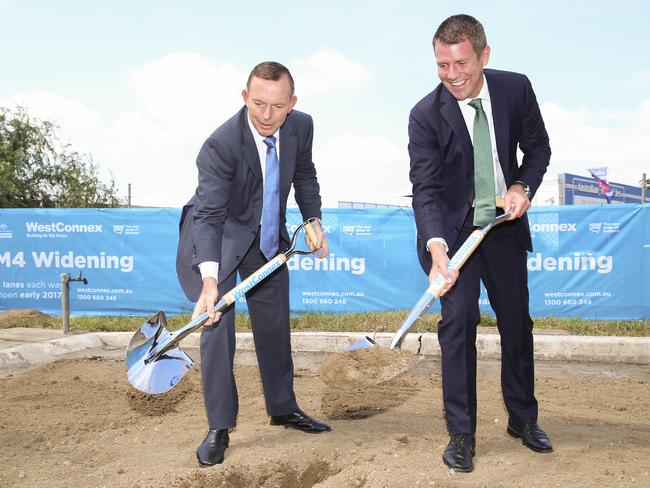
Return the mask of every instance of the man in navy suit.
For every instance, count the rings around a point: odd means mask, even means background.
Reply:
[[[285,222],[286,203],[292,185],[303,219],[321,216],[321,200],[312,154],[313,121],[309,115],[293,110],[296,100],[293,78],[287,68],[277,62],[264,62],[253,68],[242,94],[245,106],[215,131],[204,143],[197,158],[198,186],[192,201],[183,210],[177,264],[178,277],[188,297],[196,302],[193,318],[207,310],[209,318],[201,333],[201,370],[209,431],[196,453],[200,466],[211,466],[222,462],[229,443],[229,430],[235,427],[238,409],[238,398],[233,369],[235,347],[234,306],[221,315],[213,308],[220,293],[227,292],[235,286],[237,272],[243,280],[290,244]],[[289,281],[287,269],[284,265],[246,295],[267,410],[271,424],[294,428],[309,433],[319,433],[331,430],[329,426],[310,417],[298,408],[294,393],[289,321]],[[320,257],[327,256],[327,240],[323,237],[322,243],[309,243],[311,248],[321,247]]]
[[[534,391],[534,379],[532,322],[528,309],[527,253],[532,247],[526,212],[548,166],[551,154],[547,132],[530,82],[523,74],[484,69],[490,54],[482,24],[470,15],[455,15],[444,21],[434,35],[433,47],[441,84],[415,105],[410,114],[409,132],[410,177],[413,187],[413,206],[418,234],[417,247],[420,263],[431,281],[440,273],[447,279],[441,296],[442,318],[437,327],[441,353],[444,409],[450,442],[443,454],[444,464],[457,471],[472,472],[475,449],[476,413],[476,327],[480,321],[478,302],[482,280],[496,315],[501,341],[502,367],[501,379],[504,402],[509,415],[507,434],[521,439],[524,445],[537,452],[552,452],[551,442],[537,423],[538,409]],[[507,222],[494,228],[459,273],[447,270],[449,258],[478,225],[474,217],[479,211],[479,196],[487,191],[493,197],[504,196],[506,209],[512,212]],[[485,160],[491,178],[480,180],[475,172],[477,159]],[[478,130],[475,125],[480,109],[485,122]],[[487,156],[475,156],[479,143]],[[501,212],[492,206],[486,210],[494,216]],[[524,154],[520,165],[517,160],[517,147]]]

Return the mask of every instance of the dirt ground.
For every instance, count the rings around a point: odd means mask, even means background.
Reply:
[[[303,409],[316,417],[330,420],[334,432],[313,436],[268,425],[257,369],[250,356],[238,353],[240,360],[236,370],[240,397],[239,425],[232,434],[224,465],[206,469],[198,468],[194,451],[205,435],[205,417],[198,369],[192,370],[174,390],[162,397],[137,394],[126,382],[124,366],[117,354],[79,359],[65,359],[0,380],[0,487],[177,487],[282,488],[409,487],[650,487],[650,367],[537,363],[537,388],[542,424],[554,443],[555,453],[535,454],[504,433],[507,417],[502,405],[496,361],[479,363],[479,412],[475,472],[466,475],[446,470],[440,458],[447,441],[442,411],[439,365],[431,360],[420,361],[408,374],[383,385],[348,391],[334,390],[322,382],[318,375],[322,357],[296,355],[296,394]],[[188,351],[196,359],[198,351]]]

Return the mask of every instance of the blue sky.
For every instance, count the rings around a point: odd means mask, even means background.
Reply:
[[[34,116],[57,121],[64,139],[78,149],[91,153],[105,177],[112,173],[123,196],[128,182],[133,185],[133,204],[179,206],[192,194],[196,180],[194,161],[202,140],[242,105],[240,94],[251,67],[261,60],[275,59],[290,67],[296,81],[297,108],[315,116],[314,156],[326,205],[335,207],[338,200],[365,200],[409,204],[401,195],[409,193],[406,127],[410,108],[438,83],[430,40],[440,22],[453,13],[469,13],[483,22],[492,51],[489,67],[524,72],[531,79],[549,131],[553,155],[537,204],[556,196],[558,172],[587,174],[587,167],[608,166],[611,181],[636,185],[643,171],[650,173],[650,62],[647,24],[650,8],[646,1],[509,1],[349,1],[309,2],[133,1],[125,2],[0,0],[2,71],[0,78],[0,106],[25,105]]]

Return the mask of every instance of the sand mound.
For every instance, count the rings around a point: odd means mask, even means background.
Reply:
[[[392,350],[382,347],[372,347],[367,349],[359,349],[331,354],[323,362],[320,373],[323,380],[329,387],[341,390],[351,390],[379,385],[388,381],[402,374],[415,365],[423,357],[397,349]]]
[[[200,394],[201,387],[196,376],[185,375],[177,385],[168,392],[161,394],[150,394],[144,393],[128,385],[126,393],[129,405],[132,410],[143,415],[150,416],[157,416],[164,415],[171,412],[177,412],[176,406],[190,393]]]
[[[328,387],[324,390],[321,402],[321,410],[326,417],[331,420],[353,420],[371,417],[385,412],[401,405],[411,397],[423,391],[424,386],[417,379],[406,376],[401,376],[378,385],[361,388],[344,390]]]

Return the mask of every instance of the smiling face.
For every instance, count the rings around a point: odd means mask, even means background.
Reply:
[[[483,69],[489,59],[490,49],[487,45],[479,55],[474,49],[471,43],[467,38],[457,44],[445,44],[437,40],[434,45],[434,51],[440,80],[450,93],[458,100],[464,100],[468,98],[475,98],[480,92],[483,85]]]
[[[251,122],[259,134],[264,137],[272,136],[282,126],[297,100],[296,96],[291,94],[291,85],[287,75],[283,75],[277,80],[269,80],[253,76],[247,88],[243,90],[242,96],[248,109]]]

